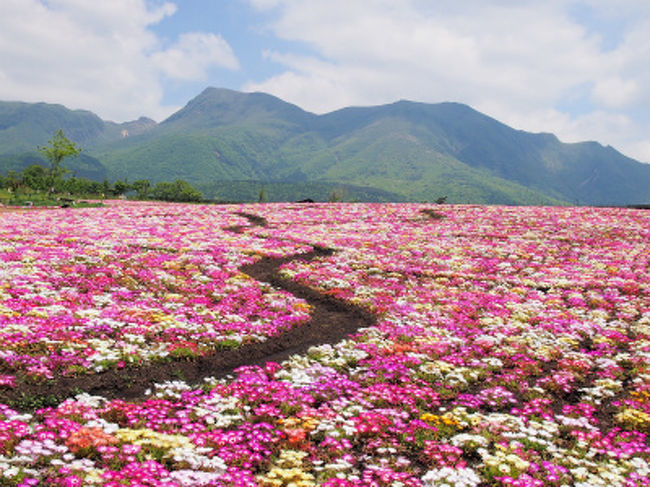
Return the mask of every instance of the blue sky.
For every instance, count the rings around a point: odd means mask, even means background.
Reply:
[[[239,69],[224,69],[215,65],[208,71],[209,85],[237,89],[252,80],[261,81],[279,72],[279,66],[264,57],[263,50],[272,47],[276,49],[282,49],[284,42],[264,30],[265,15],[260,14],[239,0],[206,1],[202,0],[186,0],[177,3],[176,14],[167,17],[151,27],[160,38],[163,45],[170,45],[181,35],[186,32],[212,32],[224,38],[231,47],[237,58],[239,65]],[[185,83],[174,83],[167,79],[168,87],[163,96],[163,104],[181,104],[188,101],[188,95],[193,96],[206,87],[205,80],[196,80]]]
[[[515,128],[535,132],[553,132],[566,142],[595,140],[645,162],[650,162],[650,1],[644,0],[465,0],[169,0],[0,0],[0,100],[44,101],[93,111],[106,120],[127,121],[143,115],[161,121],[209,86],[270,93],[310,111],[322,113],[351,105],[375,105],[406,99],[430,103],[453,101],[464,103]]]

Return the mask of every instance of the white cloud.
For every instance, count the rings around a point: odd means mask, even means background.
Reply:
[[[650,139],[638,139],[630,142],[627,146],[630,154],[634,154],[634,157],[641,161],[650,163]]]
[[[265,30],[258,25],[250,26],[257,33],[271,34],[287,42],[271,42],[266,56],[284,71],[263,81],[244,84],[243,89],[269,92],[311,111],[324,112],[350,105],[373,105],[405,99],[427,102],[454,101],[466,103],[519,129],[556,133],[562,140],[594,140],[614,146],[629,155],[650,163],[650,62],[650,3],[646,0],[547,0],[436,0],[247,0],[269,22]],[[216,69],[237,71],[238,80],[246,77],[229,43],[217,33],[188,32],[164,41],[155,35],[152,28],[159,22],[175,20],[176,4],[165,0],[0,0],[0,100],[45,101],[94,111],[104,118],[120,121],[146,115],[161,120],[178,107],[163,106],[166,85],[178,92],[195,81],[211,82]],[[574,13],[575,7],[591,11],[598,23]],[[251,51],[242,35],[242,52]],[[206,15],[216,15],[217,7],[211,6]]]
[[[168,76],[184,80],[200,79],[205,80],[207,76],[207,70],[212,64],[234,70],[239,68],[239,63],[228,43],[220,36],[210,33],[187,33],[181,35],[177,43],[164,51],[156,53],[152,56],[153,63],[157,66]]]
[[[150,27],[176,11],[176,6],[169,2],[150,3],[145,0],[113,0],[109,2],[85,0],[1,0],[0,9],[0,99],[60,103],[72,108],[90,109],[104,118],[121,121],[145,115],[160,119],[170,114],[176,107],[162,106],[163,88],[161,74],[182,79],[192,76],[200,77],[212,66],[236,69],[237,61],[226,42],[214,34],[191,33],[182,36],[166,51]]]
[[[594,100],[599,104],[613,108],[623,108],[633,103],[638,99],[639,87],[636,80],[632,79],[623,79],[619,76],[612,77],[603,79],[596,82],[593,91]]]
[[[644,0],[624,0],[619,11],[603,0],[582,1],[602,18],[613,18],[624,27],[619,45],[606,50],[598,27],[571,16],[570,12],[577,2],[566,0],[543,2],[523,0],[455,1],[428,2],[421,0],[390,1],[386,0],[276,0],[272,2],[251,0],[254,7],[271,8],[275,16],[270,27],[277,37],[307,45],[313,55],[294,56],[285,52],[272,52],[267,56],[285,66],[286,71],[261,82],[247,84],[246,90],[267,91],[312,111],[323,112],[349,105],[373,105],[405,98],[424,102],[457,101],[465,103],[525,130],[554,132],[562,139],[598,140],[649,162],[643,140],[650,141],[650,127],[640,125],[638,114],[650,111],[650,22],[650,3]],[[579,110],[563,106],[564,100],[581,91]]]

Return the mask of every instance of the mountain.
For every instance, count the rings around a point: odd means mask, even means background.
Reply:
[[[70,170],[71,175],[96,180],[102,180],[109,177],[108,170],[99,160],[88,153],[87,147],[102,142],[116,141],[130,134],[140,134],[157,125],[153,120],[142,117],[135,121],[120,124],[104,121],[90,111],[80,110],[70,110],[59,104],[11,102],[0,102],[0,173],[5,174],[11,170],[20,171],[33,164],[39,164],[47,167],[49,164],[37,150],[37,146],[45,146],[58,129],[62,129],[68,138],[76,142],[83,150],[82,154],[73,159],[65,161],[64,166]]]
[[[86,154],[82,153],[80,155],[72,159],[64,161],[64,166],[69,172],[70,176],[85,178],[95,181],[102,181],[108,178],[108,171],[97,159]],[[49,168],[50,164],[40,153],[30,152],[16,154],[0,154],[0,174],[5,175],[10,171],[20,172],[32,165],[36,164]]]
[[[248,199],[263,186],[274,191],[278,198],[301,199],[306,188],[319,195],[342,187],[351,199],[379,201],[431,201],[446,195],[448,202],[520,204],[570,204],[620,205],[650,202],[650,167],[594,142],[564,144],[551,134],[533,134],[511,128],[458,102],[433,104],[404,101],[373,107],[351,107],[319,116],[265,93],[243,93],[224,89],[208,88],[159,125],[146,118],[122,124],[105,122],[90,112],[68,110],[59,105],[12,103],[0,103],[0,172],[4,172],[3,157],[19,154],[44,144],[58,127],[85,149],[83,153],[101,163],[109,179],[148,179],[153,182],[183,179],[200,186],[206,198],[233,200],[237,190]]]
[[[61,105],[44,103],[0,102],[0,153],[6,154],[33,151],[37,145],[45,145],[58,129],[62,129],[67,137],[83,147],[103,142],[108,142],[118,140],[130,134],[135,135],[143,133],[157,125],[153,120],[143,117],[137,120],[120,124],[104,121],[92,112],[84,110],[70,110]]]

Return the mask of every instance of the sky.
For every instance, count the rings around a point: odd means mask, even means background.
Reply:
[[[57,103],[72,109],[89,109],[105,120],[122,122],[146,116],[160,122],[209,86],[269,93],[313,113],[324,113],[348,106],[371,106],[406,100],[431,103],[450,101],[464,103],[519,130],[554,133],[564,142],[595,140],[640,161],[650,163],[650,0],[116,0],[0,0],[0,100]]]

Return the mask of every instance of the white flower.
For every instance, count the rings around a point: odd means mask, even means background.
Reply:
[[[443,467],[441,468],[428,471],[421,479],[424,487],[441,487],[446,485],[452,487],[475,487],[479,485],[481,480],[474,470],[470,468],[462,468],[456,469],[448,467]]]
[[[91,408],[98,408],[102,406],[107,400],[107,399],[101,396],[91,395],[87,393],[82,393],[75,396],[74,400],[90,407]]]

